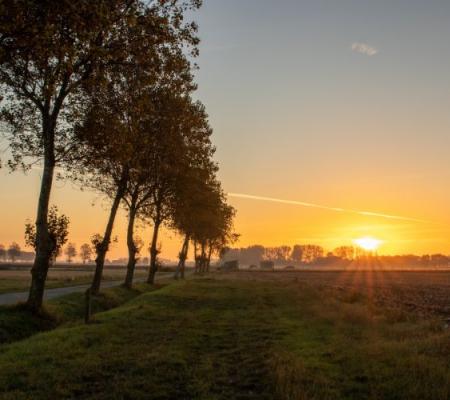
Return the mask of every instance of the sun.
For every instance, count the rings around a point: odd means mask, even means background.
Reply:
[[[370,237],[362,237],[364,238],[359,238],[354,240],[354,243],[358,246],[367,251],[375,251],[378,249],[382,242],[381,240]]]

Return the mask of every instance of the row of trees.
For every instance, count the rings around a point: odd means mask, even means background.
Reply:
[[[227,261],[232,260],[238,260],[245,265],[259,264],[260,261],[272,261],[278,264],[295,263],[301,263],[310,264],[315,262],[324,256],[325,252],[321,246],[313,245],[294,245],[293,247],[285,245],[276,247],[265,247],[261,245],[255,245],[244,248],[227,248],[223,253],[223,260]]]
[[[85,243],[80,246],[78,250],[74,243],[70,242],[66,246],[62,251],[60,250],[58,254],[55,255],[58,257],[62,255],[62,254],[66,256],[66,262],[71,263],[76,256],[80,256],[79,257],[83,264],[92,261],[93,256],[95,252],[94,248],[90,243]],[[34,258],[35,254],[32,252],[24,252],[21,247],[17,242],[12,242],[7,248],[2,244],[0,244],[0,261],[10,261],[14,263],[16,260],[27,261]],[[96,236],[94,236],[93,240],[96,241]],[[33,229],[32,224],[30,229]]]
[[[217,165],[212,159],[215,149],[210,140],[211,132],[204,106],[192,98],[195,88],[192,59],[198,54],[198,41],[196,24],[184,21],[186,12],[201,6],[201,0],[97,0],[58,0],[43,2],[35,0],[7,0],[0,3],[0,82],[3,93],[1,117],[8,128],[12,158],[9,162],[11,168],[27,168],[37,160],[42,161],[42,177],[36,223],[26,225],[26,242],[35,249],[36,255],[32,271],[32,281],[27,305],[35,312],[41,308],[48,268],[67,240],[69,220],[54,207],[49,207],[56,167],[62,169],[59,179],[70,179],[84,189],[96,190],[111,200],[111,206],[104,232],[93,237],[96,267],[91,289],[95,295],[100,289],[105,258],[111,243],[114,223],[118,209],[123,205],[128,213],[127,241],[129,256],[125,285],[131,287],[138,253],[144,241],[134,236],[134,228],[137,220],[152,225],[148,282],[154,283],[159,251],[158,236],[162,226],[169,226],[184,237],[177,274],[182,277],[190,241],[193,242],[196,262],[199,270],[207,269],[212,255],[233,239],[232,228],[234,209],[228,205],[217,177]]]
[[[2,244],[0,244],[0,260],[5,261],[10,261],[14,263],[15,261],[20,259],[27,258],[28,254],[23,252],[19,244],[15,242],[13,242],[7,247],[6,247]]]
[[[91,245],[87,243],[82,244],[78,250],[73,242],[68,243],[63,252],[66,257],[66,262],[71,263],[73,259],[78,255],[84,265],[87,262],[91,261],[94,253],[93,249]]]
[[[342,246],[338,247],[331,252],[326,252],[321,246],[313,245],[302,245],[271,247],[266,247],[259,245],[255,245],[244,248],[228,248],[223,253],[222,261],[238,260],[242,265],[259,265],[260,261],[272,261],[277,264],[281,265],[296,264],[335,265],[333,264],[345,265],[354,262],[377,261],[375,262],[394,267],[431,267],[448,266],[450,263],[450,257],[442,254],[437,254],[418,256],[414,255],[380,256],[359,247],[349,246]]]

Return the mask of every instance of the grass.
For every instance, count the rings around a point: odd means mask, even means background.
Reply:
[[[85,300],[83,291],[67,295],[48,301],[40,315],[34,316],[21,304],[14,306],[0,306],[0,344],[13,342],[19,340],[29,337],[39,332],[51,330],[63,324],[70,323],[76,323],[84,318],[84,314]],[[148,291],[154,290],[160,287],[159,285],[151,286],[144,284],[138,284],[131,290],[120,286],[103,290],[100,294],[92,299],[92,313],[94,314],[117,307],[138,296]]]
[[[67,324],[50,332],[41,333],[21,342],[4,345],[0,349],[0,399],[82,398],[87,399],[363,399],[450,399],[450,334],[439,320],[419,319],[402,311],[375,307],[366,298],[290,282],[269,282],[217,279],[213,278],[179,282],[153,292],[141,294],[119,307],[97,315],[97,323],[89,325]]]

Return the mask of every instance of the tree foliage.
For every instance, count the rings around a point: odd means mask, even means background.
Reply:
[[[77,253],[76,247],[74,243],[68,243],[64,251],[64,255],[65,254],[67,258],[67,262],[71,263],[73,258],[76,257]]]
[[[21,253],[21,248],[19,244],[15,242],[12,242],[7,251],[9,259],[14,263],[16,260],[16,259],[20,257]]]
[[[194,59],[198,54],[197,24],[186,19],[187,14],[201,6],[201,0],[101,0],[94,2],[86,0],[6,0],[0,3],[0,118],[7,128],[12,154],[11,168],[27,168],[37,162],[43,166],[36,224],[27,223],[25,233],[27,245],[32,246],[36,252],[28,304],[35,312],[41,307],[45,282],[50,262],[54,260],[67,240],[68,219],[64,215],[58,216],[56,207],[49,208],[56,166],[64,169],[59,178],[69,178],[82,188],[99,192],[112,202],[105,230],[92,238],[92,247],[85,243],[79,250],[83,263],[89,259],[93,248],[96,255],[96,268],[91,290],[95,293],[99,291],[106,254],[110,247],[116,215],[122,205],[128,212],[127,242],[129,257],[126,285],[131,286],[135,264],[143,243],[133,232],[136,221],[152,226],[150,249],[149,283],[153,282],[160,250],[158,235],[161,226],[173,228],[185,237],[181,258],[186,259],[191,240],[196,250],[201,249],[203,264],[208,266],[212,255],[218,254],[238,237],[233,233],[234,209],[228,205],[217,176],[218,166],[213,160],[215,149],[211,141],[212,131],[204,105],[193,99],[196,86],[194,79]],[[69,244],[65,250],[69,261],[76,255],[75,245]]]
[[[57,206],[52,206],[49,211],[48,220],[48,225],[49,233],[52,245],[51,255],[53,260],[60,255],[62,247],[66,244],[68,235],[68,229],[70,221],[68,217],[63,214],[59,215]],[[25,226],[25,241],[26,245],[35,249],[37,248],[36,229],[35,225],[28,222]]]
[[[89,261],[91,260],[93,253],[92,246],[87,243],[85,243],[80,246],[79,254],[81,259],[83,263],[84,264]]]
[[[0,259],[1,259],[5,260],[6,258],[7,252],[4,245],[2,244],[0,244]]]

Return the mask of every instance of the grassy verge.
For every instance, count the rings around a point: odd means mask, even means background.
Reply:
[[[64,323],[73,322],[77,322],[84,317],[84,309],[85,305],[84,292],[70,294],[48,301],[45,305],[45,307],[40,316],[34,316],[20,304],[16,306],[0,306],[0,344],[14,342],[31,336],[37,332],[51,330]],[[92,311],[94,314],[117,307],[138,296],[148,291],[153,291],[161,286],[151,286],[144,284],[136,284],[132,290],[126,289],[120,286],[104,290],[92,300]]]
[[[202,279],[176,283],[151,293],[145,293],[110,311],[98,314],[96,324],[64,326],[50,332],[38,334],[24,341],[4,346],[0,352],[0,397],[7,399],[87,398],[98,399],[379,399],[443,400],[450,398],[450,334],[439,321],[419,319],[396,310],[375,308],[363,297],[292,283]]]

